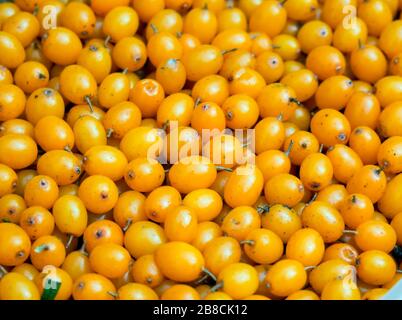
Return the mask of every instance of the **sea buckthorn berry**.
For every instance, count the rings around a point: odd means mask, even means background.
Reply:
[[[154,117],[156,114],[159,106],[165,97],[165,93],[163,87],[157,81],[150,79],[144,79],[137,82],[134,87],[130,91],[129,97],[131,102],[135,103],[139,108],[144,118]]]
[[[201,135],[203,130],[209,130],[221,133],[225,129],[226,123],[225,115],[223,111],[220,106],[215,103],[211,102],[200,103],[200,104],[196,105],[193,111],[191,119],[191,127],[195,129]]]
[[[356,92],[350,97],[350,98],[346,105],[346,110],[345,108],[344,114],[347,118],[350,124],[352,129],[361,126],[367,126],[373,129],[377,127],[379,120],[381,109],[378,99],[374,95],[370,93]]]
[[[283,259],[274,264],[266,273],[265,282],[268,288],[268,292],[276,296],[282,297],[286,297],[297,291],[302,289],[305,285],[307,280],[307,275],[305,270],[303,264],[296,260],[290,259]]]
[[[69,185],[75,182],[80,176],[82,172],[82,166],[81,162],[73,153],[63,150],[53,150],[46,153],[40,157],[37,163],[37,170],[40,175],[45,175],[50,177],[54,179],[56,183],[60,186],[64,186]]]
[[[256,58],[254,54],[247,50],[243,49],[239,49],[234,51],[225,52],[224,59],[222,66],[220,69],[219,74],[227,79],[231,76],[231,74],[239,68],[243,67],[256,68]]]
[[[358,258],[356,263],[357,267],[357,273],[360,279],[365,282],[372,285],[382,285],[392,280],[392,279],[396,272],[396,264],[392,257],[386,253],[382,251],[376,250],[369,250],[362,253]]]
[[[318,108],[323,109],[328,108],[338,110],[340,110],[344,108],[353,94],[353,81],[345,76],[334,76],[328,78],[321,83],[316,91],[315,98]]]
[[[2,285],[0,289],[0,299],[5,300],[40,300],[40,294],[38,289],[34,282],[29,280],[24,275],[15,272],[11,272],[3,276],[2,281]]]
[[[31,240],[35,240],[42,236],[51,235],[54,229],[55,225],[55,220],[52,214],[46,209],[40,206],[31,206],[31,207],[23,211],[21,215],[20,225],[31,239]]]
[[[285,174],[276,175],[266,182],[264,189],[265,198],[269,204],[280,204],[292,207],[301,201],[304,195],[304,187],[302,182],[296,177],[290,174]]]
[[[402,104],[399,102],[394,102],[382,111],[379,117],[379,130],[382,136],[387,137],[398,136],[402,135],[401,127],[402,111]]]
[[[117,202],[113,210],[113,215],[114,221],[118,223],[121,228],[125,227],[130,223],[134,223],[138,221],[143,221],[147,219],[145,212],[145,201],[146,197],[139,192],[133,191],[126,191],[121,193]]]
[[[0,221],[9,221],[12,223],[19,223],[21,216],[22,212],[26,209],[26,204],[24,199],[20,196],[16,194],[7,194],[0,197]]]
[[[376,91],[376,96],[379,101],[381,106],[385,108],[391,104],[401,100],[402,94],[400,88],[402,81],[402,77],[396,76],[386,76],[378,81],[375,85]]]
[[[2,123],[0,127],[0,136],[6,135],[9,134],[20,134],[29,136],[33,138],[34,136],[34,129],[33,125],[29,122],[25,120],[21,119],[11,119]]]
[[[136,33],[139,25],[139,19],[136,11],[132,8],[123,6],[119,6],[109,11],[105,17],[103,24],[103,31],[106,36],[110,36],[113,41],[116,42],[122,39],[122,38],[130,36]]]
[[[351,129],[350,124],[347,119],[343,114],[338,111],[331,109],[323,109],[316,113],[313,117],[311,121],[311,131],[321,143],[328,147],[337,144],[346,144],[349,139]]]
[[[358,154],[364,164],[367,165],[372,164],[372,165],[377,163],[377,157],[378,151],[381,145],[381,141],[379,137],[376,132],[372,129],[368,127],[364,126],[360,126],[355,128],[351,134],[349,144],[352,149]]]
[[[226,79],[219,75],[211,75],[202,78],[196,82],[192,90],[192,96],[195,101],[204,102],[213,102],[221,106],[229,96],[229,85]]]
[[[261,221],[263,228],[268,229],[276,233],[281,239],[285,244],[294,233],[302,227],[300,218],[293,209],[289,209],[289,208],[283,205],[274,205],[266,209],[269,211],[265,211],[263,207],[257,209],[259,212],[264,210],[262,214]]]
[[[340,259],[351,265],[355,265],[356,260],[358,256],[358,251],[354,247],[349,244],[343,243],[335,243],[326,248],[326,250],[324,256],[323,261],[328,261],[333,260]]]
[[[163,87],[166,93],[171,94],[179,92],[184,86],[186,81],[186,72],[185,68],[183,64],[180,60],[169,58],[158,65],[156,73],[156,79]]]
[[[96,18],[94,13],[90,7],[84,3],[74,2],[67,4],[63,10],[60,15],[60,22],[62,26],[71,30],[77,34],[80,38],[85,39],[91,37],[94,32],[95,26]]]
[[[191,245],[184,242],[177,241],[173,241],[160,245],[155,252],[155,261],[164,276],[172,280],[180,282],[188,282],[196,280],[201,274],[204,268],[205,261],[203,256],[200,251]],[[180,265],[179,268],[176,266]]]
[[[271,0],[262,2],[258,9],[253,11],[250,16],[249,23],[249,27],[250,31],[255,32],[262,32],[266,33],[269,37],[273,37],[277,35],[282,31],[285,26],[287,18],[287,13],[284,7],[278,2],[273,0]],[[269,24],[265,23],[268,21],[272,22]]]
[[[103,107],[108,109],[120,103],[127,101],[129,97],[130,89],[129,79],[125,74],[121,73],[113,73],[106,76],[102,82],[99,87],[98,94],[98,98],[99,104]]]
[[[261,92],[258,96],[256,100],[260,108],[260,114],[262,118],[271,117],[276,117],[281,116],[284,121],[288,120],[293,114],[298,104],[301,104],[297,99],[295,91],[290,87],[283,84],[277,83],[273,83],[263,88]]]
[[[98,220],[88,225],[84,233],[83,239],[85,243],[85,247],[88,252],[91,252],[93,248],[100,244],[107,243],[114,243],[119,245],[123,245],[123,232],[119,225],[109,220]]]
[[[344,74],[346,65],[345,59],[343,55],[337,48],[327,45],[323,45],[315,48],[309,52],[306,61],[306,67],[317,75],[320,80],[324,80],[332,76]]]
[[[224,191],[224,199],[227,204],[233,208],[240,206],[251,206],[256,202],[262,191],[264,186],[264,180],[263,175],[258,167],[254,165],[244,165],[236,168],[231,174],[225,186]],[[240,191],[243,195],[242,197],[237,197]]]
[[[179,13],[174,10],[170,9],[165,9],[156,13],[148,22],[145,32],[146,39],[149,40],[156,31],[161,32],[166,31],[174,35],[183,32],[183,18]]]
[[[62,242],[55,236],[47,235],[48,236],[43,236],[37,239],[32,245],[30,257],[32,263],[38,270],[42,270],[45,266],[50,265],[57,267],[61,266],[65,258],[66,253],[65,248]]]
[[[318,82],[315,75],[311,71],[307,69],[301,69],[303,70],[296,71],[286,75],[281,79],[281,83],[290,87],[296,92],[297,99],[302,102],[306,101],[312,97],[317,90],[318,86]]]
[[[231,74],[229,81],[229,91],[231,95],[240,94],[245,94],[255,99],[258,96],[265,85],[266,84],[264,78],[256,71],[250,68],[240,68]]]
[[[364,166],[358,154],[351,148],[341,144],[338,144],[330,147],[327,152],[327,155],[332,164],[334,171],[334,176],[336,180],[342,183],[347,183],[353,176],[356,173]]]
[[[340,206],[345,199],[348,195],[348,193],[346,190],[345,186],[340,184],[331,184],[325,188],[320,191],[317,196],[316,200],[326,202],[333,206],[337,209],[339,210]]]
[[[166,219],[166,214],[174,208],[179,206],[181,204],[182,200],[180,193],[174,188],[170,186],[162,186],[152,191],[148,196],[145,202],[145,212],[148,218],[157,222],[162,222]]]
[[[323,239],[325,243],[330,243],[334,242],[340,238],[343,234],[344,228],[344,222],[342,217],[338,210],[329,204],[321,201],[315,201],[306,206],[303,211],[301,217],[302,222],[305,227],[313,228],[319,232]]]
[[[20,9],[18,5],[17,4],[5,2],[0,4],[0,27],[4,21],[8,18],[14,15],[20,11]]]
[[[203,44],[185,53],[182,58],[182,61],[185,67],[188,80],[193,81],[197,81],[206,76],[210,75],[215,74],[221,69],[223,62],[223,55],[221,51],[215,46]]]
[[[400,202],[396,201],[401,195],[402,178],[402,174],[398,174],[388,182],[383,195],[379,201],[378,204],[379,211],[383,214],[389,219],[393,218],[400,212],[402,212],[402,208]]]
[[[223,111],[225,112],[226,118],[226,124],[229,128],[234,129],[241,129],[252,128],[257,121],[259,116],[259,108],[255,100],[247,95],[240,94],[238,95],[233,95],[227,99],[225,101],[222,106]]]
[[[52,208],[59,195],[59,189],[55,181],[51,177],[39,175],[31,179],[27,184],[24,193],[24,198],[26,202],[27,206],[41,206],[47,209]]]
[[[166,32],[158,32],[153,35],[149,40],[147,46],[147,53],[152,64],[157,67],[162,63],[168,59],[181,59],[183,52],[181,44],[178,39],[172,33]]]
[[[145,65],[147,58],[147,52],[145,44],[139,39],[135,37],[125,37],[118,41],[112,51],[112,57],[114,62],[118,67],[122,69],[126,69],[131,72],[136,71],[140,69]]]
[[[165,174],[164,169],[160,163],[155,160],[146,158],[137,158],[129,163],[122,167],[122,174],[124,171],[124,178],[126,182],[129,187],[136,191],[143,192],[150,192],[161,185],[165,178]]]
[[[314,153],[318,152],[320,147],[317,139],[312,133],[305,131],[301,130],[297,131],[286,139],[283,148],[285,150],[289,150],[289,157],[293,165],[300,165],[307,156]]]
[[[323,239],[321,235],[315,229],[309,228],[305,228],[297,231],[290,237],[286,247],[286,257],[289,259],[293,259],[298,261],[302,263],[305,267],[310,266],[317,266],[321,261],[324,255],[325,247]]]
[[[289,173],[291,168],[291,163],[288,154],[278,150],[268,150],[263,152],[256,157],[256,165],[261,171],[264,177],[264,182],[268,181],[269,179],[278,174],[285,173]]]
[[[387,71],[387,62],[386,58],[380,49],[375,46],[367,45],[361,45],[359,48],[352,51],[350,58],[350,66],[354,75],[360,80],[365,81],[371,83],[375,83],[386,75]]]
[[[256,229],[260,228],[261,220],[259,216],[257,211],[253,208],[248,206],[238,206],[227,214],[224,219],[221,227],[224,233],[225,234],[238,240],[241,241],[245,239],[250,231]]]
[[[38,121],[35,127],[35,139],[42,149],[46,151],[59,150],[66,150],[71,151],[73,148],[75,143],[75,139],[73,131],[67,122],[55,116],[46,116]]]
[[[127,272],[129,267],[130,255],[128,251],[123,247],[113,243],[107,243],[105,244],[101,244],[95,247],[91,252],[89,258],[90,263],[93,270],[100,274],[109,278],[117,278],[123,275]]]
[[[115,294],[116,289],[112,282],[107,278],[101,275],[94,273],[88,273],[84,274],[76,279],[73,286],[73,291],[72,293],[74,300],[114,300],[115,298],[111,294]]]
[[[228,7],[220,12],[217,16],[218,20],[218,30],[220,31],[234,29],[247,30],[247,18],[245,14],[241,9],[237,8],[233,8]]]
[[[388,252],[392,251],[396,244],[397,238],[395,230],[386,222],[370,220],[361,224],[360,224],[356,230],[355,241],[359,248],[364,251],[373,250],[380,250],[388,253]]]
[[[103,128],[102,122],[90,115],[84,115],[77,120],[73,126],[73,130],[75,139],[75,143],[77,148],[81,153],[81,154],[85,154],[89,149],[95,146],[103,146],[107,144],[107,134],[104,127]]]
[[[318,293],[322,293],[326,285],[332,281],[338,279],[345,279],[352,271],[354,267],[344,261],[340,259],[334,259],[332,260],[326,261],[322,263],[311,271],[309,275],[309,281],[313,289]]]
[[[37,146],[32,138],[26,135],[14,134],[9,134],[4,136],[0,137],[0,150],[3,150],[0,154],[0,163],[1,163],[14,169],[23,169],[28,167],[33,164],[37,157],[38,151]]]
[[[356,171],[347,184],[347,191],[350,193],[358,193],[363,194],[370,198],[373,203],[376,203],[382,196],[386,187],[387,181],[386,177],[384,173],[379,167],[371,165],[367,165]]]
[[[217,223],[209,221],[205,221],[198,224],[196,233],[192,243],[195,247],[201,251],[204,251],[208,244],[212,242],[215,239],[221,236],[222,236],[223,233],[220,227]]]
[[[300,169],[300,178],[306,188],[315,191],[319,191],[324,188],[330,184],[333,176],[333,167],[330,159],[326,156],[320,153],[314,153],[309,155],[305,158],[301,164]]]
[[[224,53],[229,55],[235,51],[239,50],[243,50],[243,52],[249,52],[250,48],[252,45],[252,40],[249,34],[243,30],[236,28],[225,30],[217,34],[211,44],[221,49]]]
[[[194,209],[184,206],[180,206],[167,213],[166,218],[164,222],[164,230],[167,237],[169,241],[181,241],[191,243],[195,236],[196,231],[198,222],[197,215]]]
[[[24,111],[26,100],[24,93],[21,88],[12,84],[0,85],[0,106],[1,104],[0,113],[0,121],[4,121],[18,118]]]
[[[28,121],[35,125],[42,118],[46,116],[55,116],[61,118],[63,118],[65,110],[64,102],[62,97],[58,91],[48,88],[42,88],[34,91],[28,98],[26,102],[26,106],[25,113]]]
[[[82,45],[80,39],[74,32],[69,29],[61,27],[57,27],[46,32],[42,38],[42,46],[44,55],[51,61],[59,65],[63,65],[64,66],[72,64],[76,62],[82,49]]]
[[[158,109],[156,118],[159,126],[164,127],[168,127],[171,121],[175,122],[176,120],[178,126],[187,126],[190,124],[193,111],[194,107],[194,101],[191,97],[184,93],[175,93],[167,97],[160,105]]]
[[[331,44],[333,35],[331,27],[322,21],[316,20],[312,20],[303,25],[300,29],[297,35],[298,40],[302,51],[307,54],[317,47]]]
[[[333,40],[333,46],[343,52],[348,53],[358,48],[360,43],[365,43],[367,39],[367,27],[364,21],[359,18],[355,18],[352,22],[348,24],[342,23],[338,24],[334,31]]]
[[[117,201],[118,197],[118,191],[116,186],[114,182],[109,178],[105,176],[94,175],[85,179],[81,184],[79,188],[79,195],[80,199],[84,202],[85,207],[90,211],[97,214],[101,214],[107,212],[113,208]]]
[[[46,67],[42,64],[38,62],[33,61],[29,61],[22,64],[18,67],[14,75],[14,80],[17,86],[21,88],[25,93],[29,94],[33,92],[37,89],[42,88],[47,86],[49,79],[49,73]]]
[[[343,203],[340,208],[340,212],[347,226],[353,229],[355,229],[361,224],[369,220],[373,219],[374,213],[374,208],[372,203],[368,197],[362,194],[351,194]]]
[[[397,174],[402,172],[402,163],[401,159],[402,155],[402,137],[398,136],[390,138],[383,142],[378,151],[377,160],[378,158],[378,163],[385,172],[390,173]]]
[[[267,84],[273,83],[279,80],[283,75],[285,70],[284,63],[282,57],[278,54],[274,52],[270,51],[265,51],[257,56],[256,65],[256,69],[263,77]]]
[[[389,59],[392,59],[395,55],[399,53],[402,45],[401,40],[399,33],[402,27],[402,23],[399,19],[388,24],[382,31],[379,40],[379,46],[385,53]]]
[[[206,44],[210,43],[213,39],[218,30],[218,21],[216,15],[207,7],[202,8],[195,8],[188,12],[183,21],[183,32],[191,34],[198,38],[202,44]]]
[[[283,253],[283,243],[280,237],[273,232],[269,230],[263,229],[255,229],[250,231],[246,237],[241,243],[243,244],[245,252],[249,258],[258,263],[263,264],[271,264],[279,260]]]
[[[0,244],[0,264],[3,266],[14,266],[21,265],[29,256],[31,248],[31,243],[29,238],[26,232],[19,226],[15,224],[11,223],[6,223],[2,222],[0,225],[0,236],[1,240]]]

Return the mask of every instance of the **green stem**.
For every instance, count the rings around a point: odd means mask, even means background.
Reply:
[[[256,209],[259,214],[261,214],[269,212],[270,208],[269,205],[265,204],[266,205],[259,205]]]
[[[226,54],[234,52],[238,50],[238,48],[233,48],[231,49],[223,50],[221,51],[222,55],[226,55]]]
[[[0,279],[5,275],[9,272],[5,269],[5,266],[4,268],[1,264],[0,267]]]
[[[92,102],[89,96],[85,96],[84,98],[90,109],[90,112],[93,113],[94,111],[93,107]]]
[[[233,172],[233,169],[224,167],[222,166],[216,166],[216,170],[219,171]]]
[[[203,266],[202,270],[206,275],[214,280],[215,283],[217,280],[214,274],[206,268],[204,267]]]
[[[126,225],[123,227],[123,231],[126,232],[128,230],[132,223],[132,220],[131,219],[127,219]]]
[[[107,138],[111,138],[113,134],[114,130],[111,128],[109,128],[109,130],[108,128],[106,132]]]
[[[289,156],[291,151],[294,145],[294,143],[293,139],[291,139],[288,147],[286,151],[285,150],[285,154],[288,158]]]
[[[255,245],[255,241],[251,240],[244,240],[240,241],[240,244],[248,245],[252,246]]]
[[[71,245],[74,238],[74,237],[71,233],[68,238],[67,242],[65,246],[66,249],[69,249]]]
[[[357,231],[353,230],[345,230],[344,229],[343,234],[347,234],[356,235],[357,233]]]
[[[220,282],[218,283],[210,289],[210,292],[215,292],[222,288],[223,286],[223,282]]]
[[[118,298],[118,294],[115,292],[109,291],[106,293],[110,295],[114,298],[117,299]]]

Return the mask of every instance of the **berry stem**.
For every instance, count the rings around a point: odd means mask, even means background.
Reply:
[[[65,246],[66,249],[69,249],[71,245],[74,238],[75,237],[71,234],[70,233],[67,241],[67,242]]]
[[[204,266],[202,269],[202,273],[203,272],[215,282],[217,281],[217,280],[214,274],[206,268]]]
[[[85,96],[84,98],[90,109],[90,112],[93,113],[94,111],[93,107],[92,102],[89,96]]]

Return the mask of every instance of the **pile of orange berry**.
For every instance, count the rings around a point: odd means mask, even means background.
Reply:
[[[381,299],[402,277],[402,29],[401,0],[84,0],[18,0],[0,3],[0,300],[38,299],[77,300],[142,300],[239,299],[338,300]],[[247,132],[246,140],[236,135]],[[206,139],[204,132],[215,132]]]

